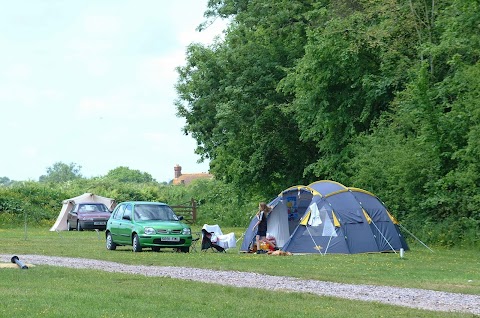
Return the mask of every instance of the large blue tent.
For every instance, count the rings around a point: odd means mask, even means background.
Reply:
[[[399,229],[397,221],[378,198],[370,192],[357,188],[347,187],[334,181],[324,180],[305,186],[294,186],[283,191],[273,200],[268,204],[274,208],[267,221],[269,234],[274,236],[281,250],[294,253],[338,253],[349,254],[360,253],[398,251],[402,248],[407,251],[408,246]],[[257,220],[254,216],[245,234],[241,250],[246,252],[254,239],[255,233],[253,227]]]

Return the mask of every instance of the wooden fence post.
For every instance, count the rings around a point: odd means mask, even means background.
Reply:
[[[193,198],[191,199],[192,213],[192,222],[195,223],[196,223],[197,208],[195,199]]]

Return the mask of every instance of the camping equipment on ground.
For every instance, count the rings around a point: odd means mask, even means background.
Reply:
[[[21,261],[19,259],[17,256],[13,256],[11,259],[12,264],[13,263],[15,263],[22,269],[28,269],[28,266],[26,265]]]
[[[328,180],[322,180],[306,186],[294,186],[283,191],[273,200],[269,204],[273,209],[267,220],[268,232],[275,237],[277,245],[282,251],[294,253],[319,253],[324,255],[328,253],[336,253],[347,254],[391,251],[395,253],[401,249],[408,250],[407,244],[399,229],[399,223],[376,196],[369,192],[358,188],[346,187],[339,183]],[[249,252],[249,246],[255,239],[255,233],[252,229],[257,219],[253,217],[247,230],[240,251]]]
[[[190,247],[190,251],[195,252],[197,252],[197,247],[196,247],[198,242],[200,239],[200,235],[202,234],[199,234],[199,236],[194,238],[192,238],[192,243]]]
[[[201,249],[202,251],[206,251],[210,249],[215,252],[215,251],[220,252],[226,252],[224,248],[213,242],[212,243],[212,238],[215,234],[213,232],[209,232],[205,229],[202,229],[202,242]]]
[[[204,224],[202,228],[203,229],[205,229],[208,233],[212,233],[213,234],[212,238],[212,242],[217,244],[225,249],[233,248],[236,247],[236,243],[235,234],[232,232],[227,234],[223,234],[222,230],[218,224],[212,225]]]
[[[278,250],[275,237],[273,236],[269,233],[267,233],[267,235],[264,239],[260,241],[260,248],[259,252],[257,249],[256,238],[254,238],[252,242],[249,244],[248,251],[250,253],[255,253],[260,254],[272,251]]]

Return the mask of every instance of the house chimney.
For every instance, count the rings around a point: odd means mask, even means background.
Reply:
[[[182,175],[181,170],[181,166],[180,166],[177,164],[174,168],[174,178],[178,178]]]

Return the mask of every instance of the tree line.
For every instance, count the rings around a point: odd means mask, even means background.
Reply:
[[[211,171],[217,179],[232,185],[238,191],[271,196],[290,186],[326,179],[365,189],[378,195],[395,215],[415,231],[425,233],[441,244],[452,245],[464,242],[478,246],[480,227],[480,33],[480,5],[478,1],[464,0],[441,1],[427,0],[211,0],[205,12],[206,23],[198,27],[200,31],[217,18],[229,19],[223,38],[210,45],[193,43],[187,47],[186,65],[178,67],[176,112],[187,121],[183,131],[197,140],[196,153],[210,161]]]
[[[197,223],[201,225],[205,223],[211,224],[216,223],[226,226],[244,227],[255,213],[259,201],[268,198],[247,198],[241,194],[237,195],[232,186],[217,180],[195,180],[187,186],[155,181],[148,173],[126,167],[119,167],[111,170],[104,176],[88,178],[83,177],[81,173],[81,166],[74,163],[69,164],[58,162],[47,168],[47,173],[41,176],[38,181],[15,181],[5,177],[0,178],[0,227],[17,227],[26,223],[32,226],[38,226],[49,228],[53,225],[61,209],[64,200],[78,196],[84,193],[92,193],[113,199],[118,202],[127,201],[150,201],[163,202],[172,206],[181,205],[189,205],[192,199],[196,200],[197,210]]]

